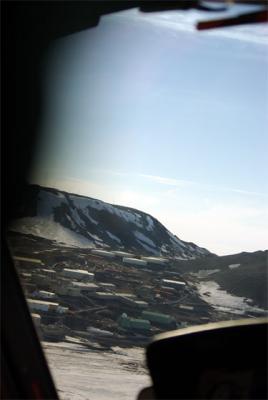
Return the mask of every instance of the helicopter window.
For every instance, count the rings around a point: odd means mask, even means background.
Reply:
[[[144,348],[154,334],[165,331],[209,322],[267,315],[267,279],[268,195],[267,156],[268,91],[267,24],[245,25],[199,32],[195,28],[195,22],[209,17],[203,11],[144,13],[134,9],[105,16],[96,28],[80,32],[55,41],[45,56],[44,67],[43,93],[45,106],[40,131],[41,137],[26,195],[27,200],[21,207],[18,219],[11,224],[8,239],[34,321],[42,343],[61,398],[98,399],[131,399],[145,386],[150,384],[144,361]],[[253,7],[237,5],[225,13],[228,17]],[[227,389],[224,385],[214,390],[224,394]],[[218,15],[217,11],[208,15],[212,19]]]

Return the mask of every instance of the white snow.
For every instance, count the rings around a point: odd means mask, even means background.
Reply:
[[[229,269],[234,269],[238,268],[241,264],[231,264],[227,267],[229,267]]]
[[[27,234],[30,234],[41,237],[56,241],[68,245],[78,247],[92,247],[92,242],[80,235],[64,227],[60,224],[55,222],[52,218],[32,217],[27,217],[14,221],[10,227],[10,231],[11,230]]]
[[[133,232],[137,239],[140,241],[144,242],[148,245],[155,248],[156,246],[154,242],[142,233],[138,231],[135,231]]]
[[[203,269],[205,270],[200,270],[196,273],[192,273],[192,275],[196,276],[197,278],[202,279],[208,277],[208,276],[218,272],[220,272],[220,270],[218,269]]]
[[[138,239],[139,244],[146,250],[155,255],[159,255],[159,251],[157,251],[157,250],[150,247],[146,244]]]
[[[76,226],[73,221],[71,217],[68,215],[66,215],[66,217],[70,223],[72,228],[75,229],[76,227]]]
[[[85,227],[85,224],[84,220],[82,220],[76,208],[72,209],[74,208],[70,208],[72,215],[77,224],[83,227]]]
[[[136,399],[139,392],[144,387],[151,386],[151,380],[143,364],[145,359],[144,350],[136,348],[128,349],[123,349],[114,346],[113,351],[105,352],[90,350],[78,344],[58,343],[54,343],[43,342],[45,353],[61,400],[132,400]]]
[[[154,227],[154,223],[153,219],[149,216],[148,215],[146,216],[147,224],[148,224],[146,228],[147,230],[152,231],[153,231]]]
[[[221,289],[217,283],[213,281],[202,281],[197,284],[197,288],[202,299],[211,305],[216,309],[220,311],[229,312],[234,314],[243,315],[248,312],[252,312],[262,314],[267,314],[268,316],[268,311],[260,308],[251,306],[247,303],[253,300],[249,299],[245,299],[247,298],[232,295],[226,291]],[[204,293],[209,294],[209,296],[204,294]]]
[[[106,232],[111,239],[116,241],[121,244],[121,240],[119,238],[108,231],[106,231]]]
[[[88,212],[87,216],[88,218],[93,224],[98,225],[99,223],[90,216]]]
[[[95,240],[93,241],[102,242],[104,241],[96,235],[93,234],[89,232],[87,233]]]

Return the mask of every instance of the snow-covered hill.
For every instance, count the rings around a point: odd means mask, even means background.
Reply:
[[[9,229],[50,239],[64,244],[79,247],[91,247],[108,248],[133,252],[145,255],[159,255],[174,256],[184,259],[191,259],[205,256],[210,253],[205,249],[179,239],[165,228],[162,224],[153,217],[141,211],[126,207],[114,205],[92,198],[68,193],[58,190],[31,185],[28,188],[19,211],[18,217]]]

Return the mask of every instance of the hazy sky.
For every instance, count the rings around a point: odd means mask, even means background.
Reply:
[[[44,82],[45,107],[41,130],[46,135],[41,144],[31,181],[94,197],[116,204],[131,206],[152,214],[181,239],[193,242],[219,254],[268,249],[268,170],[267,166],[268,140],[268,26],[263,24],[197,32],[194,28],[194,21],[209,17],[194,11],[185,13],[175,12],[144,14],[132,10],[104,17],[97,28],[79,33],[60,40],[50,49]],[[231,12],[241,11],[237,5]]]

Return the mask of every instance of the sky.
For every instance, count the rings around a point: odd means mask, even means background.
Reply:
[[[135,9],[122,12],[103,17],[98,27],[60,39],[52,45],[44,59],[43,76],[44,113],[40,125],[41,140],[29,181],[39,184],[93,197],[112,203],[133,207],[151,214],[182,240],[191,241],[219,255],[230,254],[246,251],[264,250],[268,248],[268,170],[267,166],[268,138],[268,24],[249,25],[198,32],[194,27],[196,20],[219,17],[217,13],[207,14],[195,11],[144,14]],[[233,14],[247,10],[235,5],[228,13]]]

